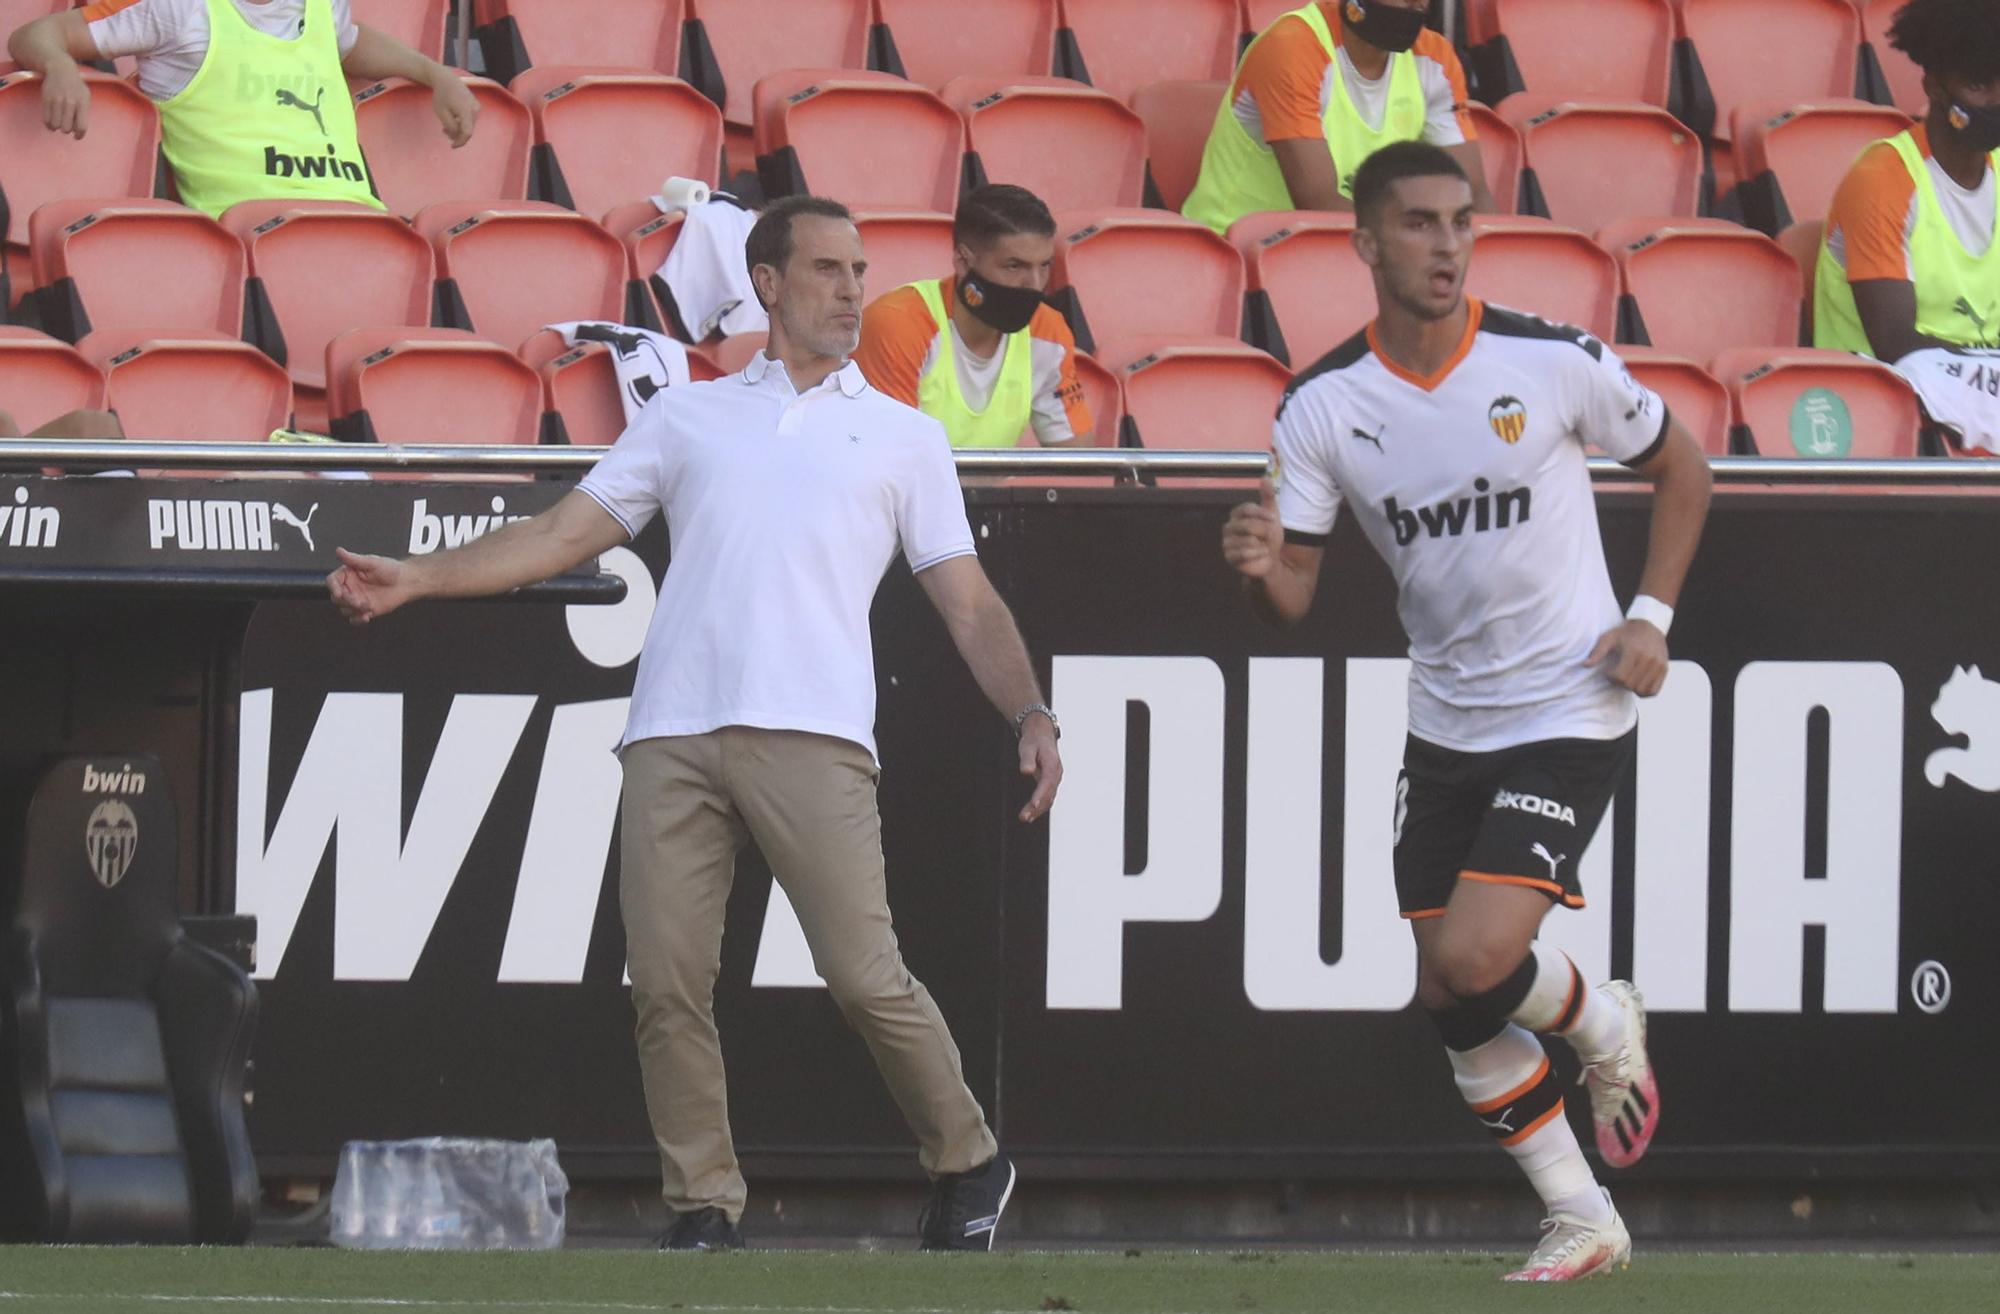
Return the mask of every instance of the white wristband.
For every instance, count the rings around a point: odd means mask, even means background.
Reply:
[[[1640,594],[1635,597],[1626,613],[1626,619],[1644,621],[1653,625],[1664,635],[1669,632],[1674,618],[1674,608],[1650,595]]]

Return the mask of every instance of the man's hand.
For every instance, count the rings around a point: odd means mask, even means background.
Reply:
[[[1047,718],[1038,714],[1031,714],[1025,722],[1018,746],[1021,775],[1035,779],[1036,786],[1031,797],[1019,814],[1019,820],[1024,823],[1033,822],[1048,811],[1055,797],[1063,772],[1054,730]]]
[[[86,136],[91,97],[89,88],[74,61],[65,61],[67,67],[53,68],[43,76],[41,98],[45,125],[50,131],[68,134],[79,140]]]
[[[414,581],[408,563],[390,558],[356,554],[337,548],[336,553],[343,565],[328,575],[327,584],[332,600],[351,623],[360,625],[387,614],[415,598]]]
[[[1267,578],[1277,566],[1284,544],[1284,533],[1277,510],[1275,484],[1268,478],[1261,481],[1259,502],[1238,504],[1223,528],[1222,543],[1225,559],[1243,575],[1253,578]]]
[[[433,108],[454,149],[462,147],[471,139],[479,112],[479,102],[463,81],[447,68],[433,82]]]
[[[1643,620],[1627,620],[1600,636],[1585,664],[1593,668],[1607,662],[1606,677],[1643,697],[1652,697],[1661,690],[1668,672],[1669,654],[1665,635],[1651,623]]]

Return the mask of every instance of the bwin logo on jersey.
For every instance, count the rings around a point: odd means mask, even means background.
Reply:
[[[1576,815],[1573,808],[1557,801],[1525,793],[1518,793],[1502,789],[1498,791],[1492,805],[1493,809],[1511,809],[1547,817],[1572,826],[1577,824]]]
[[[1524,434],[1528,416],[1525,404],[1518,398],[1508,395],[1496,399],[1489,408],[1489,424],[1497,435],[1510,445],[1518,443]]]
[[[1531,490],[1526,487],[1489,493],[1489,481],[1480,477],[1474,481],[1475,496],[1460,498],[1413,510],[1400,507],[1393,496],[1385,500],[1384,513],[1393,530],[1398,547],[1410,546],[1422,534],[1433,539],[1462,536],[1466,531],[1483,532],[1528,523],[1531,512]]]

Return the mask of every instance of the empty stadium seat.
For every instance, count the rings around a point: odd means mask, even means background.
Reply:
[[[1616,261],[1587,235],[1546,220],[1522,216],[1476,216],[1474,249],[1467,279],[1468,294],[1556,322],[1583,328],[1608,341],[1616,331],[1620,282]]]
[[[1353,215],[1318,212],[1262,212],[1248,215],[1230,227],[1227,239],[1245,255],[1248,293],[1245,314],[1247,341],[1301,371],[1364,327],[1375,314],[1376,303],[1372,272],[1352,250]]]
[[[346,440],[409,444],[535,444],[543,406],[541,380],[534,370],[504,347],[460,330],[407,328],[356,328],[329,343],[326,369],[335,435]]]
[[[0,213],[4,241],[17,259],[26,255],[30,214],[45,203],[68,197],[152,197],[160,136],[159,114],[151,101],[129,83],[88,69],[82,74],[92,96],[88,134],[81,140],[48,131],[44,125],[39,74],[20,72],[0,78]]]
[[[440,308],[451,325],[470,330],[487,339],[516,347],[547,324],[575,320],[626,321],[629,276],[625,246],[593,221],[556,206],[532,201],[488,204],[445,203],[428,207],[416,215],[415,228],[437,250]]]
[[[1212,80],[1229,78],[1236,64],[1241,17],[1235,0],[1062,0],[1063,23],[1073,35],[1078,64],[1066,71],[1121,100],[1129,100],[1140,87],[1163,80]]]
[[[1856,70],[1862,28],[1858,12],[1850,0],[1679,0],[1682,31],[1690,42],[1690,94],[1686,97],[1688,123],[1698,131],[1724,141],[1731,139],[1731,114],[1740,103],[1774,100],[1807,101],[1858,95]]]
[[[836,196],[854,208],[893,208],[953,212],[960,187],[965,131],[963,120],[944,101],[925,88],[887,74],[834,69],[785,71],[760,79],[754,91],[758,169],[769,196],[803,193]]]
[[[756,118],[752,91],[757,80],[773,71],[792,68],[844,68],[858,70],[868,67],[872,11],[871,0],[700,0],[693,5],[691,35],[698,32],[716,66],[710,73],[711,81],[720,81],[728,138],[728,167],[733,172],[754,166],[754,148],[750,130]],[[717,89],[691,72],[692,79],[713,97]]]
[[[685,16],[684,0],[589,0],[587,18],[575,0],[473,0],[473,19],[488,71],[506,83],[534,64],[558,64],[650,69],[671,74],[679,71],[682,22]]]
[[[1050,288],[1069,319],[1080,347],[1106,361],[1137,338],[1170,335],[1234,337],[1240,328],[1245,274],[1242,257],[1234,246],[1202,225],[1164,211],[1144,209],[1066,211],[1056,216],[1058,227],[1056,265]]]
[[[1694,437],[1708,456],[1729,456],[1734,403],[1726,387],[1696,360],[1654,348],[1632,345],[1615,348],[1636,379],[1660,395],[1672,416]]]
[[[657,191],[664,180],[675,175],[698,179],[713,186],[720,181],[723,126],[721,110],[687,82],[661,74],[540,64],[516,78],[509,89],[530,108],[537,130],[532,184],[536,197],[594,216]]]
[[[1473,100],[1466,107],[1477,133],[1476,139],[1490,192],[1501,214],[1517,213],[1524,151],[1519,131],[1487,105]]]
[[[980,0],[976,3],[942,4],[935,0],[877,0],[878,13],[886,24],[906,77],[936,88],[959,76],[988,78],[1047,77],[1055,70],[1055,30],[1058,24],[1056,0]]]
[[[68,412],[81,409],[102,409],[106,403],[103,373],[72,346],[29,328],[0,325],[0,409],[9,413],[24,434]]]
[[[1774,235],[1796,220],[1823,218],[1841,181],[1869,142],[1896,135],[1909,127],[1909,119],[1897,109],[1850,100],[1812,103],[1756,102],[1736,107],[1732,131],[1740,200],[1747,223]]]
[[[1148,146],[1148,177],[1162,206],[1179,211],[1198,180],[1204,151],[1219,106],[1230,85],[1228,81],[1169,81],[1148,84],[1133,94],[1129,101],[1146,125]]]
[[[560,334],[546,330],[531,337],[519,352],[523,360],[538,372],[542,382],[545,411],[542,432],[543,441],[583,446],[610,446],[625,428],[622,394],[613,353],[603,342],[581,342],[572,347],[565,344]]]
[[[855,217],[867,264],[865,279],[866,297],[871,300],[909,282],[946,277],[952,274],[953,224],[951,215],[915,211],[858,212]]]
[[[768,334],[763,332],[750,332],[726,337],[711,346],[709,354],[723,374],[732,375],[743,370],[759,351],[763,350],[768,340]]]
[[[435,202],[492,198],[515,200],[526,198],[534,133],[530,111],[498,83],[469,75],[464,79],[481,107],[475,132],[465,146],[454,149],[439,127],[428,88],[397,78],[362,87],[355,95],[358,135],[378,194],[390,210],[406,217]]]
[[[214,219],[173,202],[143,198],[57,200],[40,207],[29,220],[30,245],[44,327],[72,343],[97,329],[210,330],[236,336],[242,329],[246,259],[243,245]]]
[[[340,333],[357,326],[428,326],[433,302],[436,263],[431,246],[398,217],[358,205],[294,200],[240,202],[224,214],[222,224],[245,244],[250,266],[245,335],[289,369],[300,426],[323,432],[326,421],[325,346]]]
[[[1921,118],[1928,110],[1928,98],[1922,86],[1923,72],[1905,55],[1891,46],[1888,39],[1889,30],[1895,16],[1908,0],[1860,0],[1866,47],[1873,57],[1880,84],[1874,88],[1878,99],[1885,99],[1911,116]]]
[[[1500,115],[1519,130],[1523,139],[1527,199],[1557,222],[1587,232],[1632,214],[1695,215],[1701,198],[1702,152],[1700,141],[1667,112],[1641,103],[1585,103],[1524,93],[1509,98],[1498,107]],[[1535,208],[1524,202],[1524,212]]]
[[[453,6],[450,0],[351,0],[351,11],[355,21],[391,36],[432,59],[448,63],[449,29]]]
[[[1741,226],[1714,219],[1627,220],[1600,230],[1597,241],[1617,258],[1626,283],[1621,339],[1700,357],[1737,346],[1790,347],[1798,342],[1805,283],[1796,264],[1773,239]]]
[[[1767,457],[1907,459],[1918,456],[1921,418],[1917,398],[1909,384],[1888,365],[1849,353],[1792,348],[1776,351],[1752,348],[1726,351],[1715,357],[1712,370],[1729,388],[1750,450]]]
[[[1126,434],[1140,446],[1156,449],[1269,451],[1274,417],[1291,372],[1267,354],[1231,338],[1195,338],[1135,339],[1126,351],[1111,359],[1122,381],[1127,414]]]
[[[1522,90],[1568,98],[1642,102],[1666,108],[1671,88],[1675,34],[1674,10],[1669,0],[1491,0],[1498,34],[1474,56],[1482,73],[1481,93],[1495,100]]]
[[[1148,137],[1144,121],[1121,102],[1071,80],[1044,77],[1005,79],[969,76],[951,79],[944,87],[943,98],[967,120],[970,150],[985,181],[1025,186],[1054,210],[1101,206],[1139,206],[1143,200]]]
[[[102,329],[85,338],[77,350],[105,372],[107,405],[118,414],[127,437],[134,440],[264,442],[273,431],[288,426],[292,407],[292,388],[285,370],[251,345],[226,334],[194,330]]]
[[[650,200],[625,203],[604,214],[603,226],[625,246],[628,259],[628,274],[653,301],[660,322],[677,336],[686,339],[686,326],[681,323],[670,292],[658,273],[679,236],[684,219],[682,211],[663,215]]]

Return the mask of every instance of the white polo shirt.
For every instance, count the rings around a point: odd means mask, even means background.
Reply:
[[[945,430],[937,421],[874,390],[851,361],[801,396],[782,364],[759,353],[739,375],[663,390],[650,401],[579,486],[634,536],[664,508],[672,557],[639,662],[624,744],[655,737],[697,734],[732,725],[813,732],[850,740],[874,752],[875,684],[869,614],[880,581],[899,548],[915,572],[976,551]]]

